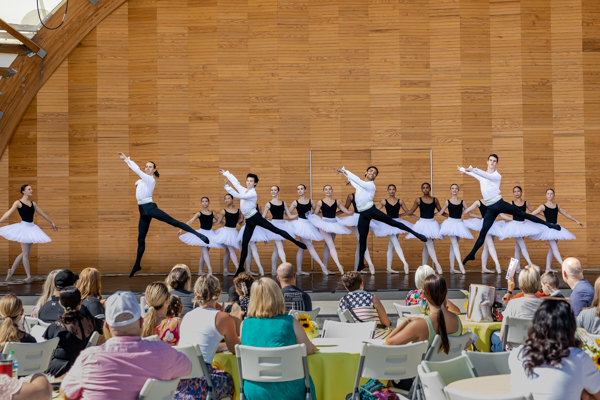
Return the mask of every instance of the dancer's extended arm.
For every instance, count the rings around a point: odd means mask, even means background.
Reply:
[[[409,211],[404,201],[403,200],[399,200],[401,205],[401,209],[405,211],[405,213]],[[414,219],[417,220],[419,219],[416,215],[412,214],[413,215],[409,215]]]
[[[58,231],[58,228],[46,214],[38,207],[36,203],[32,201],[32,203],[35,209],[38,213],[39,214],[50,223],[52,227],[55,232]]]
[[[440,210],[433,215],[438,216],[442,216],[443,214],[446,210],[448,206],[449,201],[447,200],[446,200]],[[437,199],[436,200],[437,202]]]
[[[295,201],[297,200],[293,201],[288,211],[290,213],[295,210],[295,209],[297,205],[297,201]],[[297,218],[297,215],[296,216]]]
[[[581,227],[585,226],[584,225],[571,216],[558,205],[557,204],[558,210],[562,215],[578,224]]]
[[[118,153],[119,157],[125,161],[125,162],[133,172],[137,174],[142,180],[142,181],[148,185],[154,184],[155,181],[153,176],[147,174],[143,171],[142,171],[138,165],[123,153],[119,152]]]
[[[189,226],[191,226],[195,220],[199,218],[200,216],[200,212],[197,212],[186,224]],[[182,234],[182,230],[181,229],[177,232],[177,236],[181,235]]]
[[[472,215],[470,212],[474,209],[480,206],[480,201],[478,200],[474,202],[470,207],[463,211],[463,214],[468,213],[470,214],[468,215]],[[473,215],[477,218],[480,218],[476,215]]]
[[[371,192],[374,196],[376,189],[374,182],[370,181],[370,182],[363,180],[349,171],[343,167],[339,170],[336,170],[338,174],[344,174],[349,180],[351,185],[356,189],[361,188],[369,192]]]
[[[12,206],[0,219],[0,223],[4,222],[14,211],[18,208],[19,200],[18,200],[14,202]]]
[[[354,212],[349,210],[348,208],[343,205],[342,205],[341,201],[337,200],[336,199],[337,206],[340,210],[347,214],[353,214]]]
[[[471,210],[473,209],[468,209],[466,205],[466,203],[463,199],[463,210],[462,215],[467,214],[472,217],[475,218],[482,218],[476,214],[472,213]]]
[[[414,202],[413,207],[409,210],[405,212],[400,214],[399,217],[405,216],[409,216],[414,215],[414,213],[418,207],[420,203],[420,198],[416,198]]]
[[[316,208],[314,208],[314,210],[313,214],[318,215],[321,210],[322,204],[322,200],[319,200],[316,204]]]
[[[223,174],[232,184],[238,192],[243,193],[245,192],[247,188],[243,187],[239,182],[236,177],[227,170],[228,171],[221,169],[218,171]]]
[[[237,188],[237,190],[228,185],[227,178],[224,182],[224,189],[232,196],[239,199],[246,200],[256,199],[257,197],[255,190],[250,190],[246,193],[247,188],[242,187],[239,183],[234,176],[225,171],[223,175],[229,174],[235,181],[235,182],[228,178],[231,183]]]
[[[268,212],[270,208],[270,202],[267,202],[264,207],[264,212],[263,210],[262,217],[265,218],[266,218]]]
[[[537,215],[541,213],[545,208],[545,205],[541,204],[543,205],[541,205],[536,209],[532,212],[531,211],[531,215]]]
[[[457,166],[459,171],[468,175],[474,177],[479,180],[484,179],[489,180],[498,184],[502,183],[501,182],[501,176],[499,173],[495,174],[491,174],[487,172],[471,166],[467,168]]]
[[[285,212],[289,219],[293,219],[298,217],[298,215],[292,215],[291,213],[291,209],[288,209],[287,205],[282,200],[282,204],[284,205]]]

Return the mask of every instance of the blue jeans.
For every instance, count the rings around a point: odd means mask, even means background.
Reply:
[[[499,335],[500,331],[496,331],[492,333],[491,338],[491,352],[502,352],[503,342],[500,338]]]

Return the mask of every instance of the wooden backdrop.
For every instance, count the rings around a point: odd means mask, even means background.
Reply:
[[[57,268],[96,267],[107,273],[127,273],[135,258],[138,214],[134,194],[136,177],[115,154],[123,150],[140,164],[153,159],[161,174],[154,197],[160,207],[183,222],[199,209],[201,196],[210,196],[212,210],[223,209],[221,167],[243,177],[248,170],[260,175],[259,203],[268,202],[270,185],[279,184],[284,201],[293,202],[297,183],[309,184],[309,152],[313,150],[314,198],[319,200],[323,183],[332,184],[336,198],[343,199],[351,190],[327,168],[350,165],[359,175],[371,162],[380,165],[377,200],[385,199],[387,185],[394,182],[409,207],[418,195],[420,182],[430,174],[429,148],[433,159],[433,194],[442,201],[448,197],[450,183],[458,183],[468,204],[480,197],[477,181],[456,172],[456,164],[484,167],[488,153],[499,153],[504,198],[510,200],[513,185],[522,185],[525,198],[535,206],[543,203],[546,188],[556,189],[556,202],[587,226],[583,230],[560,216],[560,222],[578,236],[576,241],[559,243],[563,256],[577,256],[590,268],[599,262],[600,187],[600,3],[595,0],[523,0],[519,1],[443,0],[344,0],[224,0],[129,0],[93,30],[60,67],[34,99],[0,162],[0,203],[5,210],[20,196],[19,187],[26,182],[34,187],[34,198],[61,229],[55,234],[39,215],[35,220],[52,238],[54,242],[33,247],[32,272],[41,274]],[[179,261],[196,268],[201,251],[179,242],[172,227],[156,221],[151,226],[143,265],[145,272],[163,272]],[[401,242],[412,269],[420,265],[422,244],[414,240]],[[354,239],[347,237],[337,241],[343,264],[349,269],[353,266]],[[377,269],[385,269],[386,238],[369,240]],[[8,266],[20,251],[18,244],[1,240],[0,264]],[[527,241],[532,259],[543,267],[547,248],[544,242]],[[504,268],[514,250],[513,240],[496,243]],[[435,242],[439,260],[448,268],[448,240]],[[268,271],[272,246],[259,245],[264,266]],[[213,269],[220,271],[222,252],[211,250]],[[288,260],[295,261],[295,247],[287,245]],[[461,250],[465,255],[473,241],[462,241]],[[468,269],[479,269],[480,261],[469,263]],[[19,222],[16,212],[9,222]],[[303,264],[309,268],[308,253]]]

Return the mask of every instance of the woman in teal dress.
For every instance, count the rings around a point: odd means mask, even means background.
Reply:
[[[285,314],[285,302],[280,289],[273,279],[262,278],[252,283],[250,300],[247,317],[242,323],[241,334],[241,341],[242,345],[258,347],[281,347],[299,344],[305,344],[308,355],[313,354],[317,348],[311,343],[301,325],[294,317]],[[305,385],[304,378],[286,382],[259,382],[245,381],[243,386],[244,394],[248,400],[305,400]],[[310,379],[312,400],[316,400],[314,385]]]

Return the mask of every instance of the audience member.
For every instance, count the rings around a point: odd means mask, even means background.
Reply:
[[[177,264],[171,271],[167,279],[167,284],[170,294],[179,296],[183,304],[183,310],[181,315],[182,319],[188,312],[197,307],[197,304],[193,303],[194,295],[191,289],[191,275],[188,267],[184,264]]]
[[[162,341],[147,341],[140,338],[142,326],[141,310],[133,293],[119,291],[108,298],[106,302],[105,321],[105,329],[113,336],[101,346],[90,347],[82,352],[61,384],[60,392],[62,397],[69,400],[79,399],[110,400],[136,400],[147,379],[171,380],[189,374],[192,364],[186,355],[177,351]]]
[[[285,262],[281,264],[277,267],[277,279],[280,284],[285,303],[285,312],[288,313],[292,310],[303,311],[312,311],[312,302],[309,295],[296,286],[297,281],[297,277],[293,264]]]
[[[41,307],[47,303],[51,299],[54,294],[58,292],[54,284],[55,276],[62,270],[53,270],[47,276],[42,289],[42,294],[36,303],[32,311],[31,316],[35,318],[39,318],[39,311]]]
[[[195,299],[200,306],[188,313],[183,320],[180,327],[180,337],[179,346],[192,346],[199,345],[204,360],[207,366],[217,397],[221,398],[229,396],[233,398],[234,389],[232,376],[225,371],[215,369],[212,365],[215,352],[228,350],[235,355],[235,345],[240,343],[237,334],[233,317],[225,312],[221,311],[222,307],[217,302],[221,292],[220,282],[211,273],[199,277],[194,286]],[[208,388],[205,377],[181,380],[174,399],[198,399],[203,400],[207,398]],[[225,342],[221,343],[224,337]]]
[[[555,271],[551,270],[547,270],[541,277],[541,282],[542,292],[547,296],[555,298],[566,298],[558,288],[559,284],[559,280],[558,275]]]
[[[254,278],[250,275],[243,272],[234,278],[234,284],[238,298],[237,302],[244,313],[242,320],[247,313],[249,301],[250,301],[250,288],[254,282]]]
[[[577,327],[585,329],[588,332],[595,335],[600,335],[600,277],[596,279],[594,287],[595,291],[594,297],[590,308],[582,310],[579,314],[576,319]]]
[[[58,272],[55,277],[54,282],[55,292],[47,302],[43,305],[41,307],[38,313],[38,318],[44,322],[48,323],[52,323],[59,320],[64,311],[59,302],[60,291],[67,287],[73,286],[79,278],[79,275],[67,269]]]
[[[513,296],[513,292],[516,288],[516,284],[513,276],[507,282],[507,291],[503,297],[504,302],[507,303],[511,300],[524,297],[524,292],[521,291]],[[541,277],[542,273],[539,266],[534,264],[529,264],[523,268],[532,268],[536,269]],[[546,294],[539,287],[536,293],[537,297],[542,298],[550,296]]]
[[[175,347],[178,343],[180,338],[180,325],[182,320],[180,316],[183,308],[181,299],[178,296],[170,294],[169,301],[167,308],[166,315],[167,318],[162,320],[162,321],[156,329],[156,333],[160,339]]]
[[[390,326],[390,321],[382,304],[376,294],[368,293],[364,290],[364,283],[360,272],[355,271],[345,272],[342,278],[342,283],[349,293],[340,300],[338,307],[343,310],[349,310],[355,322],[363,322],[376,321],[377,325],[373,337],[376,339],[384,339],[391,333]]]
[[[305,344],[308,356],[316,351],[316,347],[311,343],[299,322],[290,315],[285,314],[285,304],[282,292],[276,282],[268,278],[262,278],[253,283],[251,290],[252,294],[248,310],[248,315],[242,325],[241,341],[243,345],[259,347],[282,347],[297,344]],[[260,382],[244,381],[244,392],[247,400],[305,400],[306,396],[304,378],[286,382]],[[312,399],[316,400],[315,391],[311,380],[311,391]]]
[[[569,299],[571,303],[574,314],[578,316],[582,309],[590,306],[594,297],[594,289],[590,283],[583,277],[583,271],[581,263],[578,259],[570,257],[570,258],[565,259],[562,265],[562,273],[564,281],[568,284],[572,291]]]
[[[425,314],[429,314],[429,306],[423,292],[423,284],[426,277],[436,274],[433,268],[428,265],[422,265],[417,268],[415,275],[415,284],[417,289],[410,291],[407,296],[405,302],[407,306],[411,306],[418,305],[422,307]],[[455,304],[450,301],[446,301],[446,309],[456,314],[461,314],[460,309]]]
[[[82,299],[82,306],[86,308],[93,317],[102,320],[104,319],[104,306],[101,301],[102,300],[101,289],[101,277],[99,271],[94,268],[86,268],[81,273],[75,285],[81,293]]]
[[[514,349],[509,356],[509,367],[511,371],[511,393],[516,394],[523,394],[532,393],[534,400],[566,399],[581,399],[583,393],[590,394],[596,398],[600,398],[600,373],[591,357],[579,348],[581,344],[575,337],[576,325],[572,310],[568,302],[558,299],[548,299],[540,305],[533,318],[533,324],[528,333],[528,338],[525,344]]]
[[[43,336],[46,340],[54,338],[60,338],[57,347],[51,359],[46,373],[50,374],[56,377],[60,377],[69,371],[69,370],[82,350],[86,348],[90,337],[94,331],[96,322],[94,318],[89,314],[84,314],[80,312],[81,302],[81,293],[75,286],[70,286],[61,290],[59,300],[59,304],[64,309],[64,313],[59,316],[59,320],[54,322],[48,327]]]
[[[0,350],[1,352],[7,342],[36,343],[35,338],[19,329],[18,324],[22,317],[24,312],[23,304],[20,298],[12,294],[4,295],[0,300],[0,315],[3,320],[0,326]]]
[[[49,400],[52,396],[52,387],[46,377],[41,374],[34,374],[30,382],[25,382],[15,379],[4,374],[0,374],[0,400]]]
[[[148,308],[143,324],[142,337],[158,335],[160,339],[165,341],[172,345],[177,345],[180,337],[180,329],[181,319],[177,317],[173,318],[169,318],[167,314],[171,296],[166,285],[162,282],[153,282],[146,287],[145,294],[145,298]]]

